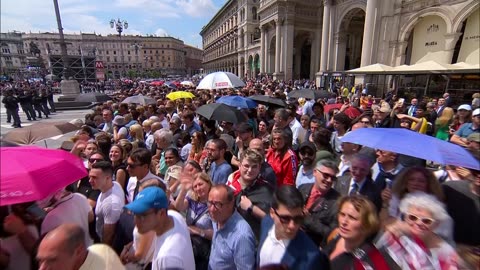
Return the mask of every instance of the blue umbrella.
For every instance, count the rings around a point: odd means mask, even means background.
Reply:
[[[177,86],[172,82],[165,82],[164,85],[165,85],[169,88],[172,89],[177,89]]]
[[[455,144],[440,140],[436,138],[418,133],[407,129],[399,128],[363,128],[350,132],[341,138],[342,142],[348,142],[366,146],[377,149],[398,153],[436,162],[442,164],[459,166],[479,170],[480,166],[479,162],[465,149]]]
[[[238,108],[255,108],[257,105],[257,103],[251,99],[239,96],[223,96],[225,97],[221,97],[215,102],[219,103],[223,103],[223,104]]]

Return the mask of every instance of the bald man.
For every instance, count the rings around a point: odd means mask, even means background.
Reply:
[[[96,244],[91,246],[87,249],[85,245],[85,233],[81,227],[75,224],[63,224],[46,234],[40,243],[36,257],[39,264],[39,269],[42,270],[58,269],[69,270],[104,269],[125,269],[118,256],[113,249],[106,245],[102,244]]]
[[[261,166],[260,174],[275,190],[276,188],[277,179],[275,173],[269,163],[268,163],[264,161]],[[261,139],[255,138],[250,141],[249,145],[249,149],[255,150],[259,152],[262,156],[265,161],[265,150],[264,145]]]

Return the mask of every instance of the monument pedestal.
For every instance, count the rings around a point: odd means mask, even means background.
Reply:
[[[66,96],[76,96],[80,94],[80,89],[78,81],[74,80],[65,80],[65,79],[60,82],[61,86],[60,86],[62,94]]]

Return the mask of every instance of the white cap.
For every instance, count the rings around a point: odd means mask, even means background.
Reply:
[[[475,116],[480,115],[480,108],[478,108],[474,110],[472,114],[472,116]]]
[[[457,110],[465,110],[470,111],[472,110],[470,105],[466,104],[462,104],[464,105],[460,105]]]

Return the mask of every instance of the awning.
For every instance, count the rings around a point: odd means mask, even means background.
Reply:
[[[359,74],[384,74],[389,71],[393,69],[391,66],[384,65],[379,63],[375,64],[374,64],[358,68],[347,71],[344,73]]]

